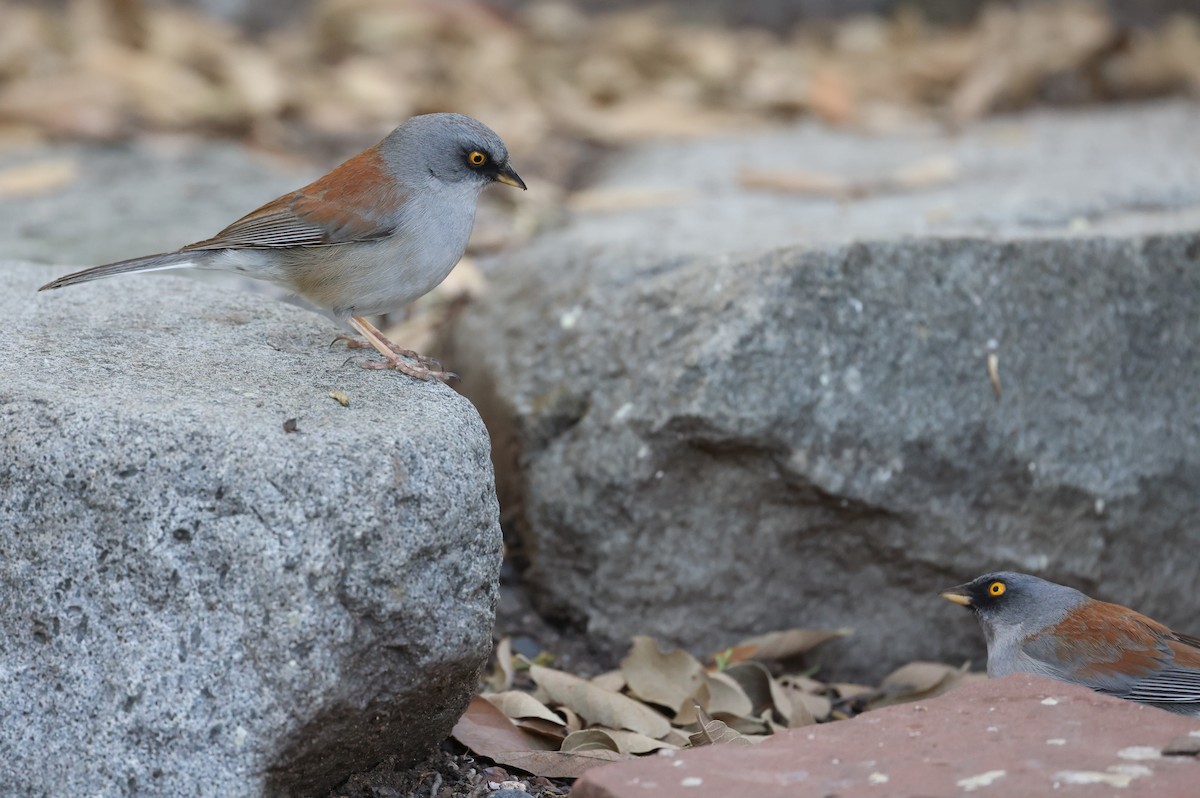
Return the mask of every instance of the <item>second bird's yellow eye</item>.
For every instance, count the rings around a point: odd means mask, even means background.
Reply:
[[[474,166],[481,166],[486,163],[487,157],[483,152],[477,151],[471,151],[468,156],[469,163]]]
[[[988,592],[993,597],[998,597],[1003,595],[1006,591],[1006,585],[1000,581],[994,581],[989,585]]]

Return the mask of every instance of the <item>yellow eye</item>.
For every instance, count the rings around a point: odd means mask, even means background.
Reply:
[[[468,156],[468,160],[471,165],[478,167],[486,163],[487,157],[483,152],[477,151],[472,151]]]
[[[1000,581],[993,581],[988,588],[988,593],[993,597],[998,597],[1003,595],[1006,591],[1006,585]]]

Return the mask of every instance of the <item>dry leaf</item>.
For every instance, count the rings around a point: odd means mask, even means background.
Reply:
[[[630,690],[640,700],[667,708],[676,716],[684,705],[690,705],[692,698],[705,683],[703,665],[689,653],[679,648],[666,654],[660,650],[655,639],[644,636],[634,636],[630,652],[621,660],[621,671]]]
[[[805,653],[828,641],[853,634],[851,629],[824,630],[788,629],[756,636],[743,640],[731,648],[728,661],[733,664],[747,660],[776,661],[786,660]]]
[[[557,740],[559,745],[570,731],[562,723],[549,721],[538,718],[514,719],[514,725],[523,730]]]
[[[709,695],[707,704],[701,703],[711,714],[726,713],[734,715],[749,715],[754,709],[752,702],[736,679],[723,672],[711,672],[706,674],[706,679]]]
[[[772,734],[773,730],[773,722],[769,720],[772,714],[772,709],[766,709],[758,716],[736,716],[722,713],[718,713],[714,718],[726,724],[733,731],[743,735],[755,735],[760,736]]]
[[[618,744],[605,729],[591,728],[573,732],[564,739],[559,750],[566,752],[606,750],[621,753]]]
[[[510,690],[513,684],[515,673],[511,641],[511,637],[505,636],[497,644],[494,654],[495,666],[492,672],[484,678],[484,684],[491,691],[497,693]]]
[[[789,689],[787,694],[794,711],[789,719],[789,727],[796,727],[810,724],[814,722],[828,720],[832,713],[833,705],[829,697],[799,690]]]
[[[604,729],[605,733],[617,744],[620,753],[638,755],[644,754],[659,750],[680,748],[687,740],[674,742],[667,740],[658,740],[630,731],[624,730]]]
[[[748,745],[752,742],[741,734],[731,729],[722,721],[713,719],[701,708],[697,707],[695,710],[698,717],[700,729],[695,733],[688,736],[689,741],[692,747],[699,747],[707,745],[722,744]]]
[[[511,719],[522,719],[539,718],[561,726],[565,725],[563,719],[530,694],[522,691],[507,691],[503,692],[485,694],[481,696]]]
[[[519,768],[535,775],[550,778],[576,778],[592,767],[625,758],[620,754],[608,750],[567,753],[556,750],[557,742],[526,731],[513,724],[502,712],[480,696],[475,696],[451,733],[453,737],[476,754],[486,757],[506,766]]]
[[[559,706],[556,711],[565,718],[565,727],[568,733],[577,731],[583,728],[585,724],[581,718],[574,710],[567,706]]]
[[[869,703],[871,709],[930,698],[940,695],[967,681],[972,681],[987,677],[980,674],[969,674],[967,663],[959,668],[939,663],[917,661],[903,666],[885,677],[881,684],[882,696]]]
[[[805,725],[809,722],[827,720],[832,712],[832,701],[827,695],[829,688],[823,683],[807,677],[794,675],[779,678],[778,682],[790,701],[795,710],[802,708],[811,719],[805,722],[802,712],[797,712],[788,720],[791,727]]]
[[[506,764],[502,757],[508,753],[538,750],[547,750],[558,747],[516,727],[508,717],[481,696],[473,696],[466,711],[453,728],[451,735],[461,743],[476,753]]]
[[[592,678],[591,681],[594,685],[613,692],[620,692],[624,690],[626,686],[625,678],[620,670],[613,670],[601,674]]]
[[[633,731],[655,738],[661,738],[669,732],[670,724],[667,718],[644,705],[622,694],[611,692],[573,675],[534,665],[530,669],[530,675],[551,702],[571,708],[590,723]]]
[[[829,685],[842,699],[849,699],[875,692],[876,688],[870,686],[853,683],[833,683]]]
[[[335,400],[344,407],[348,407],[350,402],[349,398],[346,393],[339,391],[332,391],[327,395],[331,398]]]
[[[752,660],[739,663],[728,668],[724,673],[736,681],[750,700],[753,706],[752,713],[757,714],[765,710],[773,710],[781,722],[789,721],[792,714],[792,705],[785,691],[762,663]]]

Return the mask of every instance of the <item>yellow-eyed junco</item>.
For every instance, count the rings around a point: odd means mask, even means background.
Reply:
[[[39,289],[47,290],[123,273],[183,268],[226,270],[268,281],[347,322],[384,356],[386,362],[371,361],[367,367],[396,369],[420,379],[451,376],[429,367],[436,362],[391,343],[365,317],[398,309],[438,286],[464,254],[473,224],[478,195],[490,183],[499,182],[524,189],[525,184],[509,164],[507,148],[497,134],[478,121],[462,115],[442,113],[412,117],[375,146],[349,160],[312,184],[272,201],[231,224],[215,236],[171,252],[97,266],[56,279]]]
[[[1200,639],[1182,635],[1151,619],[1124,606],[1095,600],[1075,589],[1017,572],[994,572],[940,593],[942,597],[973,610],[981,623],[988,646],[988,674],[994,677],[1019,672],[1038,674],[1186,715],[1200,716]]]

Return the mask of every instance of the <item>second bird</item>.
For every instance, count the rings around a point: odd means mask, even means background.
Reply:
[[[397,310],[440,284],[465,253],[472,229],[478,196],[487,185],[498,182],[524,189],[525,184],[510,165],[507,149],[497,134],[478,121],[458,114],[431,114],[411,118],[375,146],[349,160],[315,182],[263,205],[212,237],[175,251],[97,266],[56,279],[39,290],[53,289],[123,273],[189,268],[230,271],[265,280],[351,324],[386,360],[368,362],[369,367],[394,368],[420,379],[449,377],[434,361],[392,343],[364,317]]]
[[[940,593],[944,598],[973,610],[981,623],[988,647],[987,673],[994,678],[1020,672],[1041,675],[1182,714],[1200,717],[1200,639],[1174,632],[1162,624],[1121,605],[1095,600],[1072,588],[1017,572],[994,572]]]

